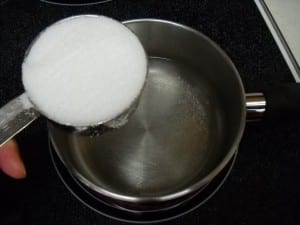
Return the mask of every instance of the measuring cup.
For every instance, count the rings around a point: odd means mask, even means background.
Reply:
[[[0,146],[4,144],[8,140],[26,127],[33,121],[38,118],[41,114],[42,110],[40,110],[28,96],[25,92],[8,103],[0,109]],[[95,124],[87,126],[74,126],[68,123],[63,124],[52,121],[50,122],[63,129],[69,132],[81,133],[79,135],[86,135],[90,136],[99,135],[109,129],[115,128],[119,128],[127,122],[129,117],[135,109],[138,103],[140,95],[143,89],[143,83],[141,86],[137,93],[132,98],[134,99],[129,99],[129,103],[127,106],[127,100],[124,110],[113,118],[102,121],[99,121]],[[66,18],[55,23],[50,26],[67,22],[70,20],[79,18],[80,17],[101,17],[96,15],[81,15]],[[34,45],[41,36],[49,27],[48,27],[37,36],[29,47],[25,54],[24,61]],[[141,51],[145,61],[147,61],[145,52]],[[129,32],[130,30],[124,26]],[[97,105],[97,102],[93,103]],[[146,74],[142,74],[146,76]]]

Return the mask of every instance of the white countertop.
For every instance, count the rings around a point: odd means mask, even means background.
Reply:
[[[300,0],[255,0],[256,3],[266,22],[287,62],[296,80],[296,81],[300,82],[299,66],[300,64]]]

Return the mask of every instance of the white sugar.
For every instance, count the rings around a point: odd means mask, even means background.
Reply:
[[[31,48],[22,65],[22,74],[23,84],[28,96],[36,107],[48,118],[61,124],[66,124],[76,126],[90,126],[113,119],[127,109],[139,94],[145,82],[147,70],[147,62],[144,50],[136,36],[127,28],[119,22],[103,16],[78,16],[57,23],[47,28],[38,38]]]

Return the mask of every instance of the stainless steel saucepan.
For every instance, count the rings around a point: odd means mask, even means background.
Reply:
[[[219,173],[231,159],[237,150],[242,137],[246,121],[247,108],[249,117],[256,119],[270,112],[265,107],[269,106],[277,111],[287,107],[291,111],[300,108],[300,93],[298,84],[288,84],[265,94],[257,93],[246,95],[238,72],[231,60],[217,45],[202,33],[186,26],[168,21],[152,19],[142,19],[123,22],[139,37],[149,57],[149,73],[147,82],[138,107],[127,124],[123,127],[93,138],[69,132],[49,122],[49,137],[58,155],[75,179],[79,180],[84,188],[96,198],[113,206],[135,211],[160,210],[177,205],[199,191]]]

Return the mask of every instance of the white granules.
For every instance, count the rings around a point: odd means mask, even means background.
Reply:
[[[61,124],[76,126],[90,126],[111,120],[126,110],[139,94],[145,82],[147,71],[147,59],[143,48],[138,39],[130,30],[120,23],[112,19],[102,16],[76,16],[56,23],[46,29],[35,41],[22,65],[22,74],[23,84],[28,96],[35,106],[48,118]]]

